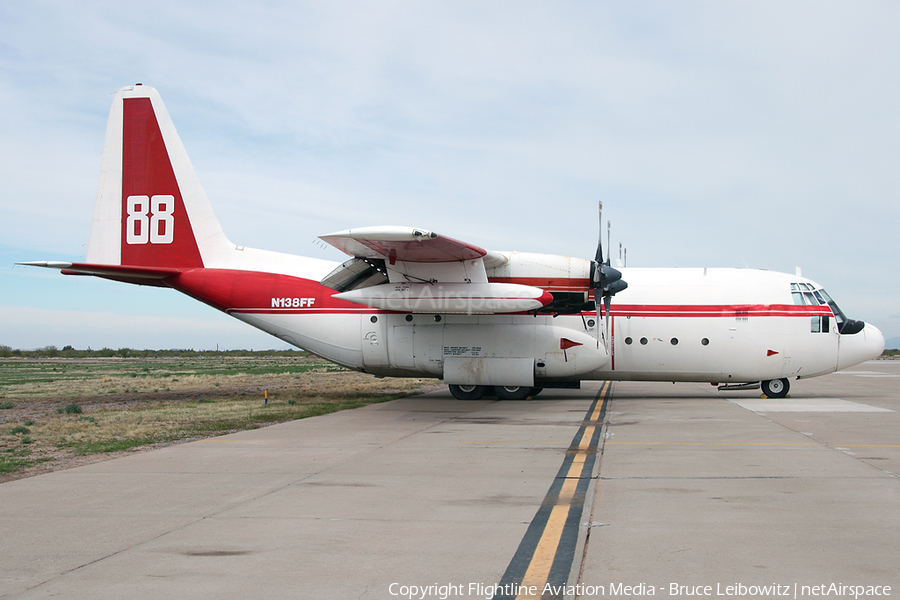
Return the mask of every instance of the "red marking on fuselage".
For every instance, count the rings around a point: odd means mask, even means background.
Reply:
[[[297,314],[374,313],[389,312],[334,298],[336,291],[313,280],[287,275],[261,272],[221,269],[186,269],[166,280],[167,285],[223,311],[243,313],[276,314]],[[624,305],[613,303],[611,311],[611,337],[615,324],[615,318],[634,316],[657,318],[725,318],[748,317],[807,317],[832,313],[828,306],[765,304],[706,305]],[[273,307],[272,298],[315,298],[311,305],[306,303],[299,307]],[[584,316],[595,316],[594,312],[584,312]]]
[[[566,349],[574,347],[583,345],[583,343],[573,341],[566,338],[560,338],[560,349],[566,350]]]
[[[299,313],[376,312],[372,309],[331,297],[335,291],[309,279],[274,273],[220,269],[192,269],[181,273],[169,281],[170,286],[190,296],[225,312],[259,313],[264,314]],[[304,307],[288,308],[273,307],[272,299],[293,298],[313,299],[312,304],[302,303]]]
[[[564,361],[568,362],[566,350],[570,348],[583,345],[582,343],[573,341],[566,338],[560,338],[560,347],[564,352]]]
[[[611,310],[612,316],[619,317],[755,317],[763,316],[770,317],[791,317],[825,315],[831,315],[833,311],[827,306],[798,305],[782,304],[744,304],[722,305],[633,305],[613,304]]]

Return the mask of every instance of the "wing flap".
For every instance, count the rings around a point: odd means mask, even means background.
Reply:
[[[372,259],[351,258],[335,269],[319,282],[323,285],[339,292],[344,292],[358,288],[363,288],[388,282],[388,277],[382,264],[373,262]]]

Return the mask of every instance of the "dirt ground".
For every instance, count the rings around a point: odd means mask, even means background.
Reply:
[[[341,369],[317,359],[284,363],[247,361],[221,364],[172,362],[122,361],[97,366],[76,360],[33,363],[0,361],[0,457],[7,465],[0,474],[0,483],[31,476],[117,458],[121,456],[276,423],[392,399],[437,388],[441,382],[429,379],[375,378],[369,375]]]

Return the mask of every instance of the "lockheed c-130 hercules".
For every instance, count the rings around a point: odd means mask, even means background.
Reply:
[[[824,375],[880,356],[885,345],[882,333],[870,324],[848,319],[820,285],[797,275],[749,269],[613,268],[599,245],[594,260],[554,255],[491,251],[423,229],[391,226],[350,229],[320,237],[351,257],[342,263],[236,246],[227,239],[198,180],[171,119],[155,89],[139,84],[119,90],[112,104],[103,152],[101,174],[86,259],[83,263],[41,261],[22,264],[60,269],[66,275],[91,275],[122,282],[173,288],[328,361],[378,376],[441,377],[457,399],[477,399],[489,393],[503,399],[520,399],[549,387],[578,387],[583,380],[635,380],[709,382],[727,389],[758,387],[769,397],[785,397],[791,379]]]

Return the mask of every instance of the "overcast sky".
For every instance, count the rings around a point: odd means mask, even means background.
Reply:
[[[281,348],[285,344],[170,290],[143,288],[13,265],[14,261],[84,259],[109,107],[116,89],[139,81],[159,89],[228,237],[238,244],[341,261],[344,255],[315,241],[318,235],[363,225],[409,225],[434,230],[490,249],[527,251],[593,257],[597,236],[596,203],[602,199],[614,240],[627,246],[628,266],[727,266],[801,272],[825,287],[850,317],[874,322],[889,338],[900,337],[897,233],[900,210],[900,6],[895,2],[551,2],[419,1],[325,2],[41,1],[0,3],[0,312],[0,343],[14,347]]]

